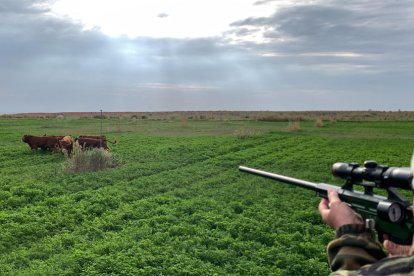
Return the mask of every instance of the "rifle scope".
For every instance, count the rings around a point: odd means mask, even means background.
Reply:
[[[378,165],[376,161],[369,160],[364,162],[364,167],[360,167],[358,163],[345,163],[339,162],[332,165],[332,175],[345,179],[354,183],[363,185],[363,181],[366,181],[374,183],[376,187],[385,188],[390,187],[394,187],[409,190],[414,190],[412,185],[413,175],[411,168],[407,167],[391,167],[380,165]]]

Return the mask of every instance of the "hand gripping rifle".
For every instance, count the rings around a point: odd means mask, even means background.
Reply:
[[[387,234],[390,240],[396,243],[401,244],[411,245],[414,231],[414,223],[411,203],[398,192],[396,188],[408,190],[413,190],[413,173],[409,167],[391,167],[379,165],[374,161],[364,161],[364,167],[360,167],[357,163],[337,163],[333,164],[332,171],[333,175],[345,179],[345,183],[340,189],[338,186],[321,183],[316,183],[259,170],[242,166],[238,166],[240,171],[272,179],[289,184],[316,191],[317,195],[327,199],[328,189],[334,189],[338,194],[340,199],[345,202],[355,211],[361,215],[367,228],[376,229],[379,241],[383,242],[383,234]],[[374,194],[374,188],[378,188],[386,190],[388,196],[386,197]],[[357,191],[352,188],[354,184],[363,186],[364,192]]]

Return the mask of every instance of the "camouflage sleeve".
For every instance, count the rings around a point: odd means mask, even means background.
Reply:
[[[374,263],[386,256],[380,243],[375,240],[375,232],[366,229],[363,224],[359,225],[355,224],[356,225],[345,225],[338,229],[336,235],[337,238],[329,243],[327,247],[329,264],[330,264],[331,271],[353,271],[358,270],[365,265]],[[351,275],[346,273],[342,275]],[[336,274],[341,275],[343,274]]]

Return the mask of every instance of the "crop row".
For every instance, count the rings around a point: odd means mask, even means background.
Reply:
[[[407,165],[411,154],[412,141],[405,124],[399,129],[391,125],[396,136],[393,140],[389,136],[369,138],[372,133],[365,132],[359,137],[337,136],[350,125],[339,125],[327,130],[325,134],[303,131],[298,133],[272,132],[241,139],[233,136],[148,136],[127,132],[119,134],[119,145],[113,148],[113,153],[122,160],[122,165],[115,169],[100,172],[79,174],[65,173],[61,167],[63,156],[49,153],[31,152],[18,140],[0,149],[7,156],[1,164],[4,173],[0,178],[0,261],[2,274],[83,274],[87,275],[118,274],[238,274],[319,275],[328,273],[325,248],[334,232],[323,225],[317,212],[318,198],[311,192],[283,184],[238,172],[237,165],[246,165],[313,181],[342,183],[330,176],[330,166],[337,161],[361,161],[375,158],[378,162],[398,166]],[[389,125],[384,124],[385,133]]]

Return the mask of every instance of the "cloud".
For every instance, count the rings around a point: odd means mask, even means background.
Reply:
[[[185,84],[165,83],[138,83],[133,86],[133,87],[139,89],[152,89],[161,90],[182,91],[191,91],[212,90],[216,90],[219,88],[214,86],[209,86],[193,85],[189,84],[183,85]]]
[[[272,110],[351,109],[412,109],[410,103],[414,100],[412,91],[414,75],[412,46],[414,35],[411,23],[413,4],[408,1],[341,1],[312,1],[313,4],[300,4],[304,1],[258,1],[257,5],[275,6],[275,11],[271,16],[242,18],[231,25],[232,30],[216,37],[194,38],[108,37],[98,29],[85,30],[80,23],[53,16],[48,9],[49,1],[4,0],[0,6],[0,112],[72,111],[105,110],[109,111],[136,110],[154,111],[161,110]]]
[[[54,1],[42,0],[34,0],[36,1],[28,0],[2,0],[2,2],[0,8],[0,13],[5,14],[40,14],[44,12],[49,10],[48,5],[49,4],[53,2]]]
[[[165,13],[159,13],[158,16],[160,18],[165,18],[169,16],[169,14]]]
[[[134,109],[133,100],[123,97],[135,83],[142,83],[140,91],[144,89],[170,91],[188,91],[199,92],[215,89],[223,84],[222,77],[233,74],[232,67],[239,62],[238,57],[243,55],[238,48],[223,46],[220,39],[211,38],[191,39],[158,39],[141,37],[132,39],[127,37],[109,38],[96,29],[85,31],[81,25],[67,20],[47,15],[47,9],[40,9],[35,6],[20,9],[14,6],[7,9],[8,16],[0,18],[0,37],[3,42],[0,46],[0,54],[2,61],[0,68],[0,85],[1,95],[5,97],[0,105],[3,112],[13,112],[50,110],[49,111],[89,109],[104,105],[110,108],[123,108]],[[11,15],[18,11],[22,15],[17,18]],[[111,103],[119,102],[119,106],[107,106]],[[156,97],[158,102],[161,97]],[[173,101],[168,101],[173,106]]]
[[[405,71],[407,62],[412,62],[412,55],[408,45],[413,45],[414,39],[414,31],[411,27],[412,15],[408,10],[412,9],[412,4],[406,1],[397,2],[391,1],[383,1],[372,3],[372,1],[346,1],[339,5],[334,1],[320,1],[315,4],[287,6],[279,9],[271,17],[248,18],[235,22],[231,25],[235,28],[233,34],[240,37],[246,36],[246,27],[251,32],[262,32],[265,42],[260,47],[267,52],[272,52],[278,55],[293,57],[299,55],[298,62],[303,62],[302,57],[309,56],[307,60],[314,64],[318,63],[315,59],[311,60],[311,53],[335,52],[339,53],[348,52],[354,53],[353,57],[337,56],[337,60],[330,59],[330,63],[343,64],[344,60],[352,64],[358,64],[362,68],[368,66],[382,72]],[[328,63],[321,54],[317,59],[323,64]],[[388,66],[391,62],[395,66]],[[353,58],[358,55],[358,59]]]

